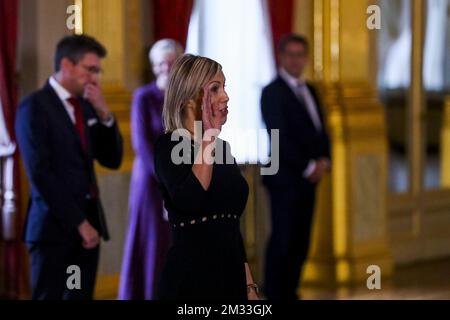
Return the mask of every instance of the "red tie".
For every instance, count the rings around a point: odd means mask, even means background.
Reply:
[[[87,141],[84,129],[84,119],[82,111],[82,108],[77,98],[71,97],[67,99],[70,104],[74,107],[75,119],[75,127],[79,135],[82,146],[84,151],[87,151]]]
[[[84,119],[82,111],[82,108],[77,98],[72,97],[67,99],[68,102],[74,107],[75,119],[75,128],[79,135],[82,146],[84,151],[87,152],[87,140],[84,129]],[[95,199],[98,198],[98,190],[95,183],[93,182],[90,187],[90,196]]]

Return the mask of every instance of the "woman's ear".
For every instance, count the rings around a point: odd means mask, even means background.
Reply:
[[[203,88],[201,88],[197,95],[196,99],[196,103],[200,106],[202,106],[203,102],[204,92]]]
[[[202,108],[204,92],[202,88],[201,88],[194,99],[190,100],[195,105],[193,108],[196,120],[201,120],[202,118]]]
[[[196,106],[196,103],[194,99],[189,99],[187,103],[186,104],[185,108],[188,109],[192,109],[194,110]]]
[[[200,104],[195,101],[199,99],[189,99],[185,107],[186,111],[190,112],[194,115],[195,119],[196,120],[200,120],[202,119],[201,102]]]

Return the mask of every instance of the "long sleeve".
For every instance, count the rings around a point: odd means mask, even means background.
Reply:
[[[311,159],[305,158],[302,154],[302,148],[301,143],[302,139],[298,139],[295,129],[288,127],[286,119],[287,116],[283,107],[282,102],[275,90],[271,90],[270,88],[266,88],[262,93],[261,102],[262,115],[269,134],[271,129],[279,129],[279,149],[280,163],[283,162],[293,169],[298,173],[298,177],[302,177]]]
[[[86,218],[76,201],[69,192],[69,189],[62,178],[58,176],[56,172],[52,167],[52,162],[50,146],[50,134],[44,112],[38,112],[39,106],[31,99],[26,99],[18,110],[15,127],[17,139],[24,162],[27,173],[32,184],[50,208],[50,210],[62,224],[71,228],[77,228],[80,223]]]
[[[190,212],[201,213],[205,211],[208,190],[206,192],[192,170],[193,160],[193,155],[188,155],[191,159],[190,164],[175,164],[172,158],[172,154],[173,148],[181,142],[170,140],[170,135],[166,134],[157,141],[155,148],[155,166],[156,174],[160,182],[169,195],[172,202],[178,210],[185,212]],[[185,150],[191,152],[189,141]]]
[[[331,145],[329,136],[327,130],[326,120],[324,116],[323,111],[322,105],[316,90],[313,86],[308,84],[308,88],[310,91],[315,101],[322,124],[323,145],[321,149],[320,156],[327,158],[331,161]]]
[[[98,123],[96,124],[91,137],[93,146],[93,150],[94,158],[103,166],[112,169],[116,169],[120,167],[122,161],[123,153],[123,144],[122,137],[120,133],[118,125],[116,120],[111,128],[106,126],[106,125]]]
[[[100,121],[92,105],[86,100],[82,100],[82,103],[86,105],[91,114],[90,117],[94,117],[97,119],[96,123],[89,128],[89,136],[93,158],[94,158],[103,166],[110,169],[118,169],[121,164],[123,156],[123,140],[119,128],[117,119],[114,119],[113,124],[110,126]]]
[[[142,90],[137,90],[133,97],[131,116],[132,138],[133,147],[135,154],[139,156],[148,172],[154,175],[154,145],[159,135],[158,129],[152,127],[152,120],[150,116],[150,105],[146,105],[146,101],[145,96]]]

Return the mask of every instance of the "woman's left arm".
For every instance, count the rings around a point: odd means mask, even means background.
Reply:
[[[248,300],[260,300],[259,295],[258,297],[259,291],[258,293],[259,289],[258,287],[255,283],[252,276],[250,268],[247,262],[244,263],[245,267],[246,277],[247,290],[247,294]]]

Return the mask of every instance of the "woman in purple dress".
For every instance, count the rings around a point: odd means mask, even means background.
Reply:
[[[164,263],[170,240],[169,225],[164,216],[162,198],[155,177],[153,155],[153,149],[156,139],[163,133],[162,112],[165,90],[170,69],[177,57],[183,53],[182,47],[175,41],[170,39],[163,39],[156,42],[150,51],[149,55],[156,81],[137,89],[134,94],[131,113],[132,139],[135,157],[131,180],[129,199],[129,222],[122,267],[119,292],[119,299],[125,300],[136,299],[153,299],[155,289],[158,284],[159,275]]]

